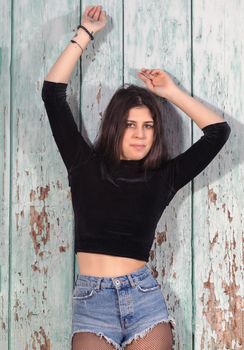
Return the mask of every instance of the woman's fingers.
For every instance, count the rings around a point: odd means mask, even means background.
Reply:
[[[138,73],[140,77],[145,83],[149,81],[150,80],[151,80],[150,76],[149,76],[143,72],[138,72]]]
[[[145,84],[149,89],[153,89],[153,85],[151,79],[147,77],[144,76],[144,73],[140,72],[138,74],[140,78]]]
[[[99,11],[97,20],[100,21],[102,16],[103,10],[102,12],[102,8],[100,8]]]
[[[161,70],[159,69],[148,69],[142,68],[141,71],[142,71],[149,74],[153,74],[157,73],[157,74],[161,72]]]
[[[162,70],[158,69],[154,69],[152,73],[150,73],[156,76],[162,73]]]
[[[95,6],[87,6],[85,10],[85,15],[90,16],[95,8]]]
[[[142,68],[140,73],[146,77],[146,78],[151,79],[153,78],[153,75],[151,74],[149,69]]]
[[[95,15],[97,11],[97,7],[94,7],[91,11],[89,16],[94,19],[95,17]]]
[[[142,68],[142,71],[148,73],[150,73],[152,70],[144,68]]]
[[[96,5],[95,16],[99,15],[99,14],[102,10],[102,6],[98,5],[97,7]]]
[[[88,9],[88,13],[87,14],[91,17],[93,17],[97,9],[97,6],[92,6]]]
[[[146,73],[142,72],[141,73],[145,78],[150,79],[151,79],[150,75],[149,74],[149,73],[144,72]]]
[[[141,72],[149,77],[150,77],[151,73],[151,70],[143,68],[142,67]]]
[[[92,7],[89,11],[88,14],[89,17],[96,21],[99,21],[102,15],[104,15],[104,12],[106,11],[102,11],[102,6],[96,6]]]
[[[96,10],[93,17],[95,20],[99,20],[99,19],[101,12],[101,8],[102,7],[98,6],[97,5]]]
[[[88,6],[86,7],[84,15],[82,17],[82,23],[85,24],[89,24],[89,27],[90,29],[95,31],[96,32],[101,30],[106,24],[107,16],[106,11],[103,10],[103,6],[99,5],[97,6]]]

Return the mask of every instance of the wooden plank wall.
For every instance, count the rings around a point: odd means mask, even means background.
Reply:
[[[9,256],[10,246],[9,233],[11,224],[9,219],[10,211],[10,193],[11,189],[10,182],[10,133],[11,135],[10,128],[11,128],[10,117],[11,99],[10,94],[10,76],[9,72],[11,59],[11,2],[4,0],[1,3],[0,39],[0,81],[1,85],[0,92],[0,345],[1,349],[8,349],[8,338],[9,326],[8,322],[9,318],[9,305],[8,305],[10,285],[10,278],[9,274],[10,262]]]
[[[68,89],[68,100],[82,134],[93,142],[97,134],[102,113],[117,87],[125,82],[145,86],[135,75],[141,67],[165,69],[183,89],[223,115],[232,127],[231,137],[214,161],[192,182],[179,191],[159,221],[151,250],[149,263],[162,287],[170,315],[175,318],[174,349],[222,349],[241,349],[243,293],[241,269],[241,240],[243,232],[243,135],[243,66],[242,59],[244,43],[243,30],[244,3],[240,0],[209,0],[167,0],[161,1],[149,0],[104,0],[99,2],[109,14],[108,25],[87,48],[73,74]],[[0,348],[5,350],[58,349],[70,349],[71,321],[71,299],[74,279],[78,271],[73,252],[73,233],[74,225],[70,191],[64,165],[53,139],[41,97],[41,87],[45,75],[73,35],[72,29],[79,23],[81,14],[87,5],[98,4],[94,1],[13,1],[1,0],[0,55],[0,192]],[[201,132],[181,110],[167,102],[161,105],[171,157],[179,154],[201,136]]]
[[[243,345],[244,332],[243,323],[243,308],[244,304],[243,293],[243,277],[241,267],[243,256],[242,247],[242,240],[244,229],[244,198],[243,169],[244,130],[243,121],[244,66],[242,60],[244,44],[243,30],[244,2],[236,0],[232,2],[218,1],[198,1],[193,3],[193,93],[208,103],[210,107],[221,113],[230,124],[232,129],[232,133],[228,142],[210,166],[194,181],[193,202],[193,231],[194,273],[193,277],[195,333],[195,349],[241,349]],[[194,139],[199,138],[199,131],[195,126],[194,131]]]

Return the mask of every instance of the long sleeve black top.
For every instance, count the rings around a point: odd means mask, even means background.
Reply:
[[[203,133],[202,137],[184,152],[172,159],[163,162],[161,167],[151,171],[146,181],[142,180],[140,166],[142,160],[121,160],[118,170],[113,174],[114,179],[119,186],[115,186],[109,181],[104,180],[101,175],[101,166],[102,158],[94,151],[93,147],[88,145],[79,131],[66,98],[67,83],[57,83],[44,80],[42,90],[42,96],[54,139],[56,143],[68,173],[69,184],[71,188],[72,202],[74,212],[75,228],[75,254],[79,251],[96,253],[133,258],[139,260],[148,261],[150,249],[153,242],[156,226],[163,212],[178,190],[188,183],[206,167],[222,148],[230,135],[230,127],[226,121],[208,125],[202,129]]]

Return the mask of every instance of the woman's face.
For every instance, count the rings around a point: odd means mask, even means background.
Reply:
[[[129,111],[122,142],[122,152],[119,159],[134,160],[139,160],[143,158],[147,155],[151,148],[153,142],[154,130],[154,122],[149,109],[145,106],[138,107],[132,107]],[[140,145],[137,148],[136,145]]]

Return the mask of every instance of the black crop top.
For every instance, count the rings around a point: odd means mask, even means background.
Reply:
[[[78,129],[66,98],[67,83],[57,83],[44,80],[42,90],[42,95],[53,136],[67,170],[69,183],[71,190],[75,224],[75,254],[79,251],[97,253],[132,258],[144,261],[148,261],[150,249],[153,241],[157,224],[165,208],[173,198],[176,192],[196,176],[207,166],[220,150],[227,140],[230,133],[230,128],[226,121],[209,125],[203,128],[203,136],[183,153],[172,159],[164,162],[161,167],[150,171],[146,182],[142,176],[140,165],[142,160],[121,160],[118,168],[113,174],[113,178],[118,186],[113,185],[112,181],[104,180],[101,175],[101,165],[102,159],[84,139]]]

